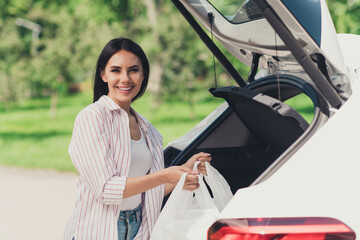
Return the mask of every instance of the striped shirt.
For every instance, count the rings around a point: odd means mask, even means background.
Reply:
[[[93,239],[100,240],[118,240],[117,225],[121,202],[125,188],[131,160],[129,119],[127,113],[112,100],[108,96],[104,95],[96,102],[90,105],[80,112],[76,118],[74,125],[73,133],[69,148],[69,153],[73,163],[80,175],[77,187],[78,195],[73,214],[66,225],[64,239],[87,240]],[[151,231],[159,215],[164,195],[165,187],[162,185],[142,193],[142,223],[135,239],[149,239]],[[141,131],[144,136],[150,151],[152,160],[150,174],[164,168],[162,138],[158,131],[144,118],[134,111]]]

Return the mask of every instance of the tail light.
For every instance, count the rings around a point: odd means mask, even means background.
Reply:
[[[350,228],[340,221],[332,218],[308,217],[310,218],[262,218],[240,219],[223,219],[216,222],[211,226],[208,232],[208,240],[311,240],[351,240],[355,239],[356,235]]]

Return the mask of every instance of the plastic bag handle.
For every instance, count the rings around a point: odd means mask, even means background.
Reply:
[[[211,197],[205,184],[203,181],[203,174],[199,174],[198,177],[199,187],[193,191],[195,193],[195,197],[198,201],[201,208],[205,209],[212,208],[216,208],[216,206],[214,202],[208,200],[212,198]],[[165,205],[163,210],[165,210],[166,206],[170,206],[173,205],[176,200],[176,196],[178,196],[181,190],[182,191],[186,191],[188,190],[183,190],[183,187],[186,179],[187,173],[183,173],[180,179],[175,187],[172,192],[168,200],[166,205]],[[194,170],[195,168],[200,162],[196,162],[194,165]]]
[[[217,208],[211,197],[209,192],[203,180],[204,175],[200,173],[198,176],[198,180],[199,186],[198,188],[194,190],[195,196],[196,197],[201,208],[206,209],[210,208],[213,209],[217,209]],[[198,166],[201,162],[202,161],[196,161],[194,164],[193,170],[196,171]]]
[[[193,170],[196,171],[198,166],[201,162],[202,161],[197,161],[194,163]]]

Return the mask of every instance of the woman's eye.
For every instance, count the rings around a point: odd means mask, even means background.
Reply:
[[[140,70],[138,69],[131,69],[130,72],[138,72]]]
[[[111,72],[120,72],[120,70],[118,69],[112,69]]]

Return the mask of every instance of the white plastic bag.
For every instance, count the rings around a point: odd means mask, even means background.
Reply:
[[[214,200],[219,212],[221,212],[231,199],[233,196],[231,189],[224,177],[213,167],[207,162],[205,162],[207,174],[207,176],[205,176],[205,180],[208,184],[213,194]]]
[[[152,232],[150,240],[167,240],[171,239],[182,240],[205,240],[206,238],[207,230],[213,222],[217,220],[219,213],[205,185],[202,181],[199,181],[200,187],[193,192],[182,189],[186,178],[186,173],[181,178],[171,194],[157,221]],[[194,192],[196,196],[192,196]]]
[[[226,201],[231,199],[229,199],[231,192],[229,186],[223,177],[211,165],[207,164],[207,182],[213,192],[214,200],[210,195],[206,186],[203,180],[203,175],[199,174],[199,188],[192,192],[182,189],[186,178],[186,174],[183,175],[171,194],[158,219],[154,227],[150,240],[167,240],[171,239],[182,240],[207,240],[207,229],[218,219],[219,213],[218,207],[222,209]],[[194,169],[196,169],[199,162],[194,163]],[[221,189],[222,183],[225,190]],[[225,193],[223,198],[220,196]]]

